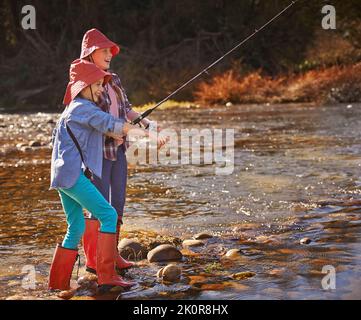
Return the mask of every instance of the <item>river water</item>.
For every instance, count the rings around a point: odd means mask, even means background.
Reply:
[[[186,239],[198,232],[205,231],[214,235],[204,248],[198,248],[183,261],[185,270],[183,274],[188,282],[168,287],[155,282],[149,285],[149,279],[154,278],[155,266],[147,265],[129,273],[136,278],[147,279],[148,285],[124,294],[122,298],[135,298],[252,299],[361,299],[361,177],[361,104],[324,106],[284,104],[280,105],[256,105],[203,108],[176,108],[154,112],[154,118],[164,128],[235,129],[234,172],[230,175],[215,175],[217,163],[202,165],[141,165],[129,167],[128,186],[124,231],[146,230]],[[58,114],[35,113],[0,114],[0,299],[14,295],[33,295],[31,290],[24,289],[23,277],[34,267],[38,284],[37,296],[47,297],[42,293],[55,244],[61,240],[67,228],[57,191],[49,191],[50,135]],[[224,252],[234,248],[242,250],[240,258],[224,261],[221,256]],[[255,276],[241,280],[232,279],[230,275],[242,271],[254,272]],[[301,245],[300,240],[306,237],[312,239],[309,245]],[[41,147],[27,147],[31,141],[40,141]]]

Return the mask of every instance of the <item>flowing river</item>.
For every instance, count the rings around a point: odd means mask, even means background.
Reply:
[[[170,285],[159,283],[156,278],[157,266],[142,260],[138,268],[129,271],[129,276],[140,282],[137,288],[110,298],[133,299],[324,299],[361,299],[361,104],[323,106],[286,104],[281,105],[262,105],[174,108],[154,112],[154,118],[163,128],[234,129],[234,169],[231,175],[217,175],[215,171],[219,164],[147,165],[129,166],[127,197],[124,231],[131,235],[141,231],[187,239],[199,232],[211,233],[214,237],[208,240],[205,246],[195,248],[182,260],[183,281]],[[59,115],[54,113],[2,113],[0,120],[0,300],[11,296],[24,297],[51,298],[45,290],[47,277],[54,247],[64,236],[66,229],[65,219],[57,192],[48,190],[51,148],[49,144],[52,130]],[[27,288],[23,279],[32,269],[36,274],[36,288]],[[228,249],[241,249],[241,254],[235,259],[222,259]],[[254,273],[252,277],[237,279],[231,275],[245,271]],[[310,238],[310,244],[299,244],[302,238]]]

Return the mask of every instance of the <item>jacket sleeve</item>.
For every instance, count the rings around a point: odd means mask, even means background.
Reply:
[[[112,136],[121,138],[123,135],[123,128],[125,121],[122,119],[118,119],[114,117],[110,114],[103,111],[93,103],[89,102],[90,103],[84,103],[76,108],[71,112],[69,113],[67,121],[73,122],[78,124],[82,126],[87,126],[92,128],[104,134]]]

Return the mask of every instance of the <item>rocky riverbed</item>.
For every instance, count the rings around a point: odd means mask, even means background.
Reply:
[[[124,277],[138,283],[128,291],[118,289],[108,292],[99,292],[94,277],[85,272],[83,254],[80,246],[81,261],[78,278],[76,264],[72,278],[73,291],[68,292],[47,292],[46,283],[53,251],[66,232],[66,223],[57,192],[49,191],[50,139],[58,114],[36,113],[0,115],[0,190],[1,200],[0,220],[0,299],[213,299],[329,299],[360,298],[361,252],[360,246],[361,224],[361,206],[359,173],[361,160],[360,105],[338,105],[323,107],[308,105],[265,106],[260,105],[170,110],[158,112],[156,116],[162,127],[235,128],[235,170],[231,176],[215,176],[214,165],[137,166],[129,167],[128,193],[124,223],[119,249],[126,258],[136,261],[136,267],[124,273]],[[325,287],[323,279],[333,267],[336,277],[336,289]]]

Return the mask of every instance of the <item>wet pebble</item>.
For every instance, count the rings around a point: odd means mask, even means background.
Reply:
[[[306,238],[301,239],[300,242],[301,245],[310,244],[311,243],[311,239],[306,237]]]
[[[281,241],[276,236],[272,235],[269,236],[265,235],[260,235],[255,238],[255,242],[265,244],[273,243],[276,244],[281,244]]]
[[[30,143],[29,141],[29,146],[32,147],[40,147],[42,145],[40,141],[31,141]]]
[[[256,273],[248,271],[244,272],[240,272],[232,275],[232,277],[233,279],[240,280],[252,277],[256,275]]]
[[[77,282],[78,284],[79,285],[83,287],[93,286],[93,283],[96,283],[97,279],[97,276],[93,274],[89,275],[86,275],[82,277],[79,278]]]
[[[171,245],[167,244],[163,244],[158,246],[152,250],[148,252],[147,257],[148,261],[151,262],[158,262],[172,260],[181,260],[183,256],[181,252],[175,247]]]
[[[196,257],[201,255],[201,253],[195,252],[192,250],[190,250],[187,246],[185,249],[184,247],[181,251],[181,252],[183,256],[192,257]]]
[[[193,238],[196,240],[202,240],[206,239],[213,238],[213,236],[207,233],[203,232],[196,234]]]
[[[170,264],[160,269],[157,274],[157,277],[163,279],[164,281],[171,282],[175,282],[179,281],[182,272],[181,268],[173,264]]]
[[[240,257],[241,257],[242,251],[239,249],[232,249],[228,250],[224,256],[225,258],[232,259],[236,259]]]
[[[166,267],[161,267],[163,268],[159,269],[156,276],[158,277],[156,278],[162,278],[164,269]]]
[[[17,145],[16,143],[16,148],[21,149],[23,147],[27,146],[27,144],[25,143],[18,143]]]
[[[140,243],[137,240],[133,239],[128,239],[126,238],[121,240],[118,246],[118,249],[121,256],[126,259],[135,260],[140,260],[146,257],[147,253],[147,249]]]
[[[203,246],[205,243],[203,241],[199,240],[187,239],[188,240],[184,240],[182,244],[185,247],[194,247]]]
[[[61,291],[57,296],[62,299],[67,300],[71,299],[74,296],[75,292],[74,290],[67,290],[65,291]]]

